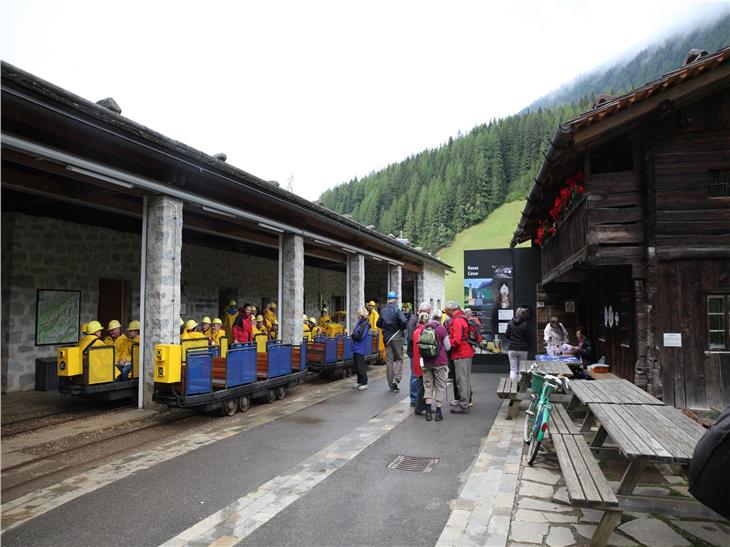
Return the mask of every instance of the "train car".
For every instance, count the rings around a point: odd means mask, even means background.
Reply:
[[[340,334],[333,336],[316,336],[313,342],[309,344],[307,356],[307,364],[311,372],[317,372],[324,376],[338,379],[347,377],[355,373],[355,368],[351,345],[351,337],[344,334]],[[371,352],[364,356],[366,364],[376,364],[379,358],[378,350],[378,333],[374,331],[371,335],[373,341],[369,347]]]
[[[296,347],[276,341],[267,341],[262,338],[253,342],[217,348],[208,347],[195,340],[183,341],[179,344],[159,344],[155,346],[154,363],[154,389],[153,400],[171,407],[192,408],[207,411],[219,409],[223,415],[231,416],[237,411],[245,412],[249,407],[252,399],[262,398],[269,402],[284,398],[287,390],[304,381],[307,373],[307,345],[305,341]]]
[[[126,380],[119,380],[121,373],[115,365],[115,350],[114,346],[98,345],[89,347],[83,350],[76,346],[63,347],[58,350],[57,361],[57,374],[59,378],[59,392],[70,395],[86,398],[94,398],[104,400],[116,400],[126,398],[136,399],[138,393],[139,361],[139,345],[133,343],[132,360],[133,368]]]

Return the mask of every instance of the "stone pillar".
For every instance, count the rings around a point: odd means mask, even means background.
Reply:
[[[283,234],[281,238],[281,249],[280,253],[282,264],[282,300],[280,304],[280,318],[281,338],[284,343],[299,343],[303,335],[303,323],[302,318],[304,311],[304,252],[303,239],[300,235]]]
[[[428,302],[428,297],[426,289],[425,276],[424,272],[422,271],[416,274],[416,279],[415,283],[416,287],[416,291],[414,306],[414,310],[418,311],[418,307],[423,301]]]
[[[174,344],[179,343],[179,324],[181,297],[181,263],[183,216],[183,202],[178,199],[165,196],[148,197],[147,220],[147,235],[145,281],[145,310],[143,330],[144,356],[144,407],[149,407],[153,405],[152,397],[154,385],[154,345],[159,343]]]
[[[397,304],[400,307],[402,303],[402,267],[398,265],[390,265],[388,269],[390,291],[395,291],[398,296]]]
[[[349,332],[353,332],[354,328],[357,323],[357,310],[365,305],[365,260],[364,255],[358,254],[348,255],[349,267],[349,277],[348,281],[349,286],[350,304],[348,311]]]

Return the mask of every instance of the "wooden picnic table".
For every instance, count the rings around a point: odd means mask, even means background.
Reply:
[[[533,363],[536,363],[539,370],[544,373],[556,376],[562,374],[569,378],[573,378],[573,373],[567,363],[555,360],[556,361],[541,361],[528,360],[524,361],[520,361],[520,374],[527,374]]]
[[[577,401],[572,401],[570,407],[574,408],[579,400],[583,404],[597,403],[636,405],[653,405],[662,406],[666,404],[627,380],[621,379],[608,379],[599,381],[585,380],[576,380],[570,383],[570,387]]]

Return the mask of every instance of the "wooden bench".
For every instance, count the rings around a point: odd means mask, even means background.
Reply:
[[[227,373],[226,364],[226,358],[218,357],[214,357],[212,365],[212,381],[213,389],[224,389],[227,387],[226,384]]]
[[[268,353],[257,352],[256,366],[257,378],[259,380],[264,380],[268,378]]]
[[[560,404],[555,404],[552,409],[551,416],[548,426],[550,434],[567,435],[581,435],[580,429],[573,421],[569,415],[566,408]]]
[[[617,497],[613,492],[584,438],[580,434],[570,433],[566,434],[558,433],[557,429],[564,426],[570,429],[572,428],[563,422],[561,426],[551,429],[551,438],[567,488],[568,498],[574,506],[604,511],[604,514],[597,528],[591,541],[592,546],[605,546],[615,527],[620,523],[622,514]],[[560,412],[553,412],[553,418],[560,416]],[[566,412],[563,417],[568,417]]]
[[[529,394],[521,390],[521,379],[505,377],[500,380],[497,390],[497,396],[501,399],[507,399],[510,401],[508,407],[507,419],[513,419],[519,411],[519,406],[521,401],[530,398]]]

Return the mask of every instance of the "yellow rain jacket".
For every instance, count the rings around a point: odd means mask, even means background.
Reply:
[[[306,338],[310,343],[313,339],[313,335],[311,330],[308,324],[304,322],[303,327],[303,338]]]
[[[223,316],[222,320],[223,324],[223,329],[226,334],[229,340],[233,340],[233,335],[232,331],[233,325],[235,321],[239,314],[237,310],[232,314],[225,310]]]
[[[277,318],[276,314],[271,310],[267,308],[264,312],[263,317],[264,321],[263,323],[267,331],[271,331],[273,323]]]
[[[132,359],[131,352],[131,342],[125,334],[121,334],[115,341],[110,337],[105,338],[104,342],[108,346],[114,346],[115,350],[115,359],[117,363],[121,362],[123,360],[127,363],[131,363]]]
[[[384,362],[386,359],[385,350],[385,346],[383,338],[383,334],[381,329],[377,327],[377,322],[380,316],[376,308],[373,308],[370,313],[369,317],[369,321],[371,330],[379,333],[379,337],[378,350],[381,358]]]
[[[80,349],[82,353],[89,347],[95,345],[104,344],[104,341],[100,338],[92,334],[88,334],[80,338],[77,345]]]
[[[265,326],[263,323],[261,327],[262,328],[258,328],[256,323],[254,322],[253,321],[252,330],[254,338],[259,334],[264,334],[268,336],[268,330]]]
[[[213,345],[218,346],[220,346],[220,342],[221,338],[226,337],[227,337],[226,333],[222,328],[217,331],[213,331],[211,328],[211,334],[209,338]]]
[[[184,340],[189,340],[207,338],[203,333],[196,331],[185,331],[180,337],[181,341]]]

